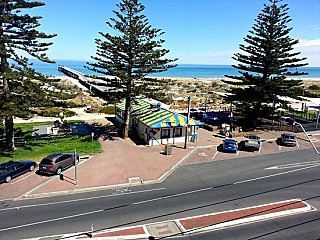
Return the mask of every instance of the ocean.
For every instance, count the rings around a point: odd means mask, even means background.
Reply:
[[[180,64],[176,67],[170,69],[165,72],[157,73],[149,76],[162,77],[168,77],[191,78],[224,78],[224,75],[238,75],[237,69],[227,65],[211,65],[189,64]],[[48,64],[37,61],[31,60],[33,67],[39,72],[45,75],[52,76],[63,76],[64,74],[58,71],[58,65],[64,65],[77,71],[90,75],[94,75],[95,73],[85,68],[86,61],[62,60],[54,60],[57,62],[53,64]],[[300,79],[307,78],[320,78],[320,67],[304,67],[300,69],[310,74],[303,76],[299,76]]]

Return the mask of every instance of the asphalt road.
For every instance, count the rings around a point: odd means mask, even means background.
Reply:
[[[15,201],[8,200],[0,202],[0,239],[23,239],[35,237],[56,235],[57,239],[60,234],[88,232],[117,227],[138,225],[144,223],[150,223],[214,212],[226,211],[297,198],[303,199],[317,209],[320,209],[320,159],[313,149],[306,149],[258,156],[217,161],[198,164],[181,165],[164,183],[137,187],[110,190],[73,195],[31,200]],[[286,239],[286,235],[300,239],[301,235],[308,239],[318,239],[320,236],[319,211],[297,215],[203,234],[195,235],[187,239]],[[278,229],[282,230],[272,234],[269,233]],[[264,237],[254,238],[260,235]]]

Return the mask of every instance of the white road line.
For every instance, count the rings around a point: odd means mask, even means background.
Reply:
[[[185,192],[183,193],[175,194],[163,197],[156,198],[147,200],[134,203],[133,204],[133,205],[137,205],[145,203],[157,201],[165,199],[173,198],[174,197],[186,195],[194,193],[206,191],[211,190],[214,188],[212,187],[208,187],[210,188],[205,188],[192,191]]]
[[[32,173],[28,175],[23,177],[24,178],[18,179],[18,180],[11,183],[11,184],[15,184],[33,175]]]
[[[69,219],[82,216],[88,215],[96,213],[99,213],[105,211],[105,209],[99,209],[101,210],[97,210],[89,212],[72,215],[67,216],[65,217],[61,217],[53,219],[46,220],[30,223],[17,226],[0,229],[0,232],[4,232],[5,231],[17,229],[27,227],[37,225],[45,223],[53,222],[62,220]]]
[[[254,181],[268,178],[277,176],[286,174],[299,171],[315,167],[317,166],[310,166],[308,167],[302,168],[293,170],[280,173],[270,175],[262,176],[264,177],[259,177],[251,179],[241,181],[233,183],[234,184],[239,184],[243,183],[250,182]]]
[[[212,158],[213,160],[215,158],[218,153],[218,151],[216,151]]]
[[[133,192],[127,192],[123,193],[101,196],[86,198],[70,200],[55,202],[51,203],[35,204],[22,206],[12,207],[13,208],[0,209],[0,213],[2,211],[12,210],[16,210],[24,208],[38,207],[43,206],[53,205],[69,203],[74,202],[86,201],[91,200],[104,198],[115,197],[121,195],[125,195],[142,193],[154,191],[158,191],[166,189],[164,188],[156,188],[158,189],[153,189],[137,191]]]
[[[266,168],[264,169],[267,170],[284,169],[287,168],[294,168],[308,166],[318,166],[320,165],[320,161],[311,161],[309,162],[292,163],[288,164],[280,165],[278,165]]]

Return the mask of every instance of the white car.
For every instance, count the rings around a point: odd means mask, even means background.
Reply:
[[[260,137],[252,134],[248,135],[246,135],[245,138],[246,138],[243,142],[245,150],[246,149],[248,149],[253,151],[258,150],[260,149],[261,143]]]

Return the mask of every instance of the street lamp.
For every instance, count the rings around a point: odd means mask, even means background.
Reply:
[[[189,119],[190,117],[190,112],[191,98],[192,97],[188,96],[188,109],[187,116],[186,129],[185,138],[184,149],[188,148],[187,147],[188,135]]]

